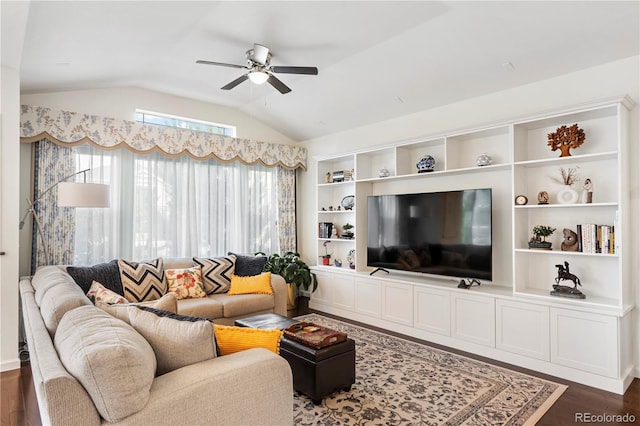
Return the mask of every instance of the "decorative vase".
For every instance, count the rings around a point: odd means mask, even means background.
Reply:
[[[296,286],[290,283],[287,283],[287,310],[293,310],[297,308],[297,290]]]
[[[389,177],[390,175],[390,174],[389,170],[384,167],[381,170],[380,168],[379,174],[378,172],[380,178]]]
[[[326,266],[330,265],[330,258],[328,257],[323,257],[322,260],[322,264],[324,265],[328,265]]]
[[[571,187],[570,185],[564,185],[563,189],[558,192],[557,197],[558,202],[562,204],[573,204],[577,202],[579,198],[579,192]]]
[[[342,267],[342,263],[341,259],[335,259],[334,261],[334,265],[337,267]]]
[[[434,158],[430,155],[425,155],[427,156],[422,157],[418,163],[416,165],[418,169],[418,173],[433,172],[436,163]]]

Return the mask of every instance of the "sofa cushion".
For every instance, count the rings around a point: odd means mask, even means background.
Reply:
[[[198,265],[198,267],[175,269],[165,269],[165,276],[168,287],[168,291],[174,294],[178,300],[193,298],[199,298],[206,297],[206,293],[202,281],[201,269]]]
[[[95,305],[98,302],[102,302],[110,304],[119,304],[128,303],[128,300],[122,296],[110,290],[105,287],[100,283],[94,280],[92,284],[86,295]]]
[[[228,255],[232,255],[236,257],[235,271],[235,275],[242,276],[250,276],[257,275],[262,273],[267,260],[266,256],[249,256],[247,255],[235,254],[229,251]]]
[[[107,263],[103,263],[92,266],[85,267],[79,266],[69,266],[66,268],[68,273],[81,288],[85,294],[89,291],[93,281],[97,281],[110,290],[120,295],[124,295],[120,275],[117,258]]]
[[[101,416],[109,422],[117,421],[141,410],[147,403],[156,368],[156,361],[153,350],[147,341],[129,325],[111,316],[105,312],[93,306],[83,306],[68,312],[62,319],[54,338],[54,344],[63,365],[82,385],[90,396]]]
[[[112,304],[100,301],[97,301],[95,305],[111,315],[130,324],[128,307],[133,306],[147,306],[156,309],[173,313],[177,313],[177,299],[173,293],[167,293],[159,299],[151,301],[132,303],[126,303]]]
[[[207,318],[212,320],[223,317],[223,305],[221,301],[217,300],[216,296],[226,296],[226,294],[221,295],[212,295],[205,298],[191,299],[183,299],[178,302],[178,314]]]
[[[227,257],[205,258],[194,257],[193,261],[201,267],[204,286],[207,294],[214,294],[224,293],[228,291],[231,281],[231,275],[234,274],[236,257],[232,255]]]
[[[157,360],[157,375],[161,375],[187,365],[214,358],[216,354],[216,349],[212,324],[208,319],[177,315],[147,307],[139,306],[129,308],[129,317],[132,325],[149,343],[153,349]]]
[[[271,295],[273,294],[273,290],[271,286],[271,272],[265,272],[258,275],[250,276],[242,276],[232,275],[231,285],[227,295],[252,294],[266,294]]]
[[[260,294],[254,294],[236,295],[231,297],[226,294],[214,295],[209,296],[210,299],[214,299],[222,305],[222,317],[230,318],[266,312],[272,312],[275,305],[274,297],[272,295]],[[181,306],[179,306],[179,310],[181,310]]]
[[[131,302],[138,302],[158,299],[168,291],[164,277],[163,259],[159,258],[152,261],[139,263],[126,261],[121,259],[118,262],[125,297]]]
[[[244,327],[228,326],[216,324],[214,326],[216,342],[221,355],[225,355],[253,348],[259,347],[267,349],[279,355],[280,342],[283,335],[283,331],[276,329],[256,329]]]
[[[40,312],[46,327],[52,337],[56,332],[59,323],[65,314],[69,311],[81,306],[92,305],[91,301],[88,299],[79,286],[75,284],[68,274],[60,271],[64,275],[54,281],[55,285],[48,287],[41,297],[40,304]],[[38,294],[38,290],[36,290],[36,297]],[[68,277],[65,280],[64,276]]]

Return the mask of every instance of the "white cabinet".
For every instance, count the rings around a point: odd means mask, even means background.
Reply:
[[[359,313],[377,318],[380,318],[381,314],[382,298],[382,290],[380,282],[378,280],[371,278],[358,278],[355,279],[355,311]]]
[[[495,299],[492,297],[487,297],[459,292],[451,294],[452,327],[452,331],[451,335],[456,338],[486,346],[495,347]]]
[[[451,292],[447,290],[436,289],[428,287],[422,287],[414,286],[414,327],[431,332],[449,336],[451,332],[451,313],[450,296]]]
[[[320,308],[325,307],[333,307],[346,310],[353,311],[355,304],[355,292],[353,276],[342,274],[322,273],[324,272],[315,271],[318,282],[318,287],[316,291],[311,294],[311,306]]]
[[[549,307],[535,304],[499,299],[496,302],[496,347],[502,350],[542,360],[549,361]]]
[[[382,287],[382,318],[386,320],[405,325],[413,326],[413,286],[408,284],[391,282],[383,282]]]
[[[551,359],[553,363],[609,377],[618,377],[618,361],[619,357],[618,346],[618,334],[617,318],[612,316],[582,312],[564,309],[551,308],[550,324],[551,338]]]

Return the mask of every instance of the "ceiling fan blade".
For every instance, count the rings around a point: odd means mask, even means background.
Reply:
[[[262,65],[265,65],[269,56],[269,48],[265,46],[258,44],[254,44],[253,53],[253,60],[258,63]]]
[[[273,75],[269,75],[267,82],[277,89],[281,94],[285,94],[291,92],[291,89]]]
[[[248,74],[244,74],[246,75],[243,75],[231,82],[221,88],[223,90],[229,90],[235,87],[248,79]]]
[[[315,67],[309,67],[287,66],[273,66],[269,69],[275,73],[299,74],[314,75],[318,75],[318,69]]]
[[[247,69],[247,67],[243,65],[230,64],[226,63],[215,62],[203,60],[197,60],[196,62],[197,64],[201,64],[212,65],[229,67],[236,68],[241,68]]]

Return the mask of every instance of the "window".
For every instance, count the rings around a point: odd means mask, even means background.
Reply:
[[[152,124],[191,130],[222,135],[232,137],[236,137],[236,127],[215,123],[192,119],[153,112],[142,110],[136,110],[136,121],[147,124]]]
[[[246,166],[239,162],[223,163],[212,160],[195,160],[189,157],[169,158],[158,153],[139,155],[124,149],[109,151],[101,150],[87,144],[73,148],[77,170],[90,168],[90,181],[110,184],[111,207],[107,209],[75,209],[74,264],[94,264],[117,258],[140,260],[165,257],[219,256],[231,251],[241,253],[265,252],[270,253],[280,252],[278,221],[278,170],[260,165]]]

